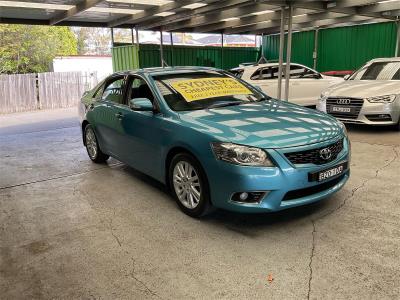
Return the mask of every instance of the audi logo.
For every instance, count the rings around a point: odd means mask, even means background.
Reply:
[[[351,104],[351,100],[349,99],[337,99],[337,104],[343,105],[347,105]]]
[[[332,154],[331,150],[328,148],[324,148],[319,151],[319,153],[320,157],[325,160],[329,160],[331,158]]]

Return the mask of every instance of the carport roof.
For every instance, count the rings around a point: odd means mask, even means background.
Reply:
[[[42,0],[28,0],[6,1],[0,0],[0,23],[9,23],[53,25],[85,26],[131,28],[135,26],[139,29],[146,30],[157,30],[183,32],[216,32],[228,34],[266,34],[279,32],[280,27],[281,7],[286,9],[291,3],[294,7],[293,30],[300,30],[370,22],[377,22],[398,20],[400,15],[400,0],[388,0],[384,1],[368,0],[313,1],[307,0],[295,0],[291,1],[275,0],[204,0],[200,1],[190,0]]]

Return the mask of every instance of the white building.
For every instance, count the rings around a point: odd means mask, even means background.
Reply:
[[[75,72],[79,71],[89,73],[96,74],[98,80],[101,80],[113,72],[112,63],[112,59],[111,55],[86,55],[82,56],[58,56],[53,59],[53,72]]]

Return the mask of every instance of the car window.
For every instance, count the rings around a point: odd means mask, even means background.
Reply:
[[[97,90],[94,94],[93,97],[93,98],[98,99],[100,98],[103,93],[104,85],[103,83]]]
[[[123,78],[118,78],[113,81],[109,82],[105,89],[104,90],[102,97],[103,100],[109,101],[122,104],[123,102],[124,82],[124,78],[122,77]]]
[[[349,80],[400,80],[400,62],[396,61],[388,62],[377,62],[373,63],[368,66],[362,68],[353,75]]]
[[[259,68],[251,77],[252,80],[259,80],[272,79],[276,79],[278,76],[278,68],[276,67],[262,67],[264,68]]]
[[[301,79],[312,78],[317,79],[315,78],[320,78],[320,75],[312,70],[303,66],[297,65],[291,65],[290,68],[290,78],[293,79]]]
[[[244,72],[244,70],[242,69],[233,69],[229,70],[230,73],[239,78],[241,78]]]
[[[151,90],[146,81],[139,77],[134,76],[130,76],[129,87],[128,93],[129,91],[129,97],[128,95],[129,100],[135,99],[138,98],[146,98],[153,102],[154,100],[154,96]]]

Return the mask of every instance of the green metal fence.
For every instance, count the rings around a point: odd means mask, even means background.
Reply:
[[[321,30],[318,40],[318,54],[317,67],[319,71],[338,70],[356,70],[366,62],[374,58],[381,57],[390,57],[395,56],[396,34],[396,23],[392,22],[372,24],[335,28]]]
[[[325,29],[320,29],[318,33],[317,69],[320,71],[339,70],[356,70],[366,62],[371,59],[379,57],[390,57],[395,55],[396,35],[396,22],[381,23],[360,25]],[[292,49],[292,57],[291,61],[304,64],[311,67],[313,66],[313,57],[315,37],[315,31],[293,32]],[[279,56],[279,35],[264,36],[263,42],[264,56],[270,60],[277,60]],[[286,53],[286,44],[285,46],[285,55]]]
[[[238,47],[213,47],[193,46],[163,45],[164,59],[169,66],[206,66],[227,69],[235,67],[241,63],[257,61],[260,55],[259,48],[253,47],[240,48]],[[148,44],[141,44],[138,51],[136,45],[122,46],[114,47],[112,50],[114,71],[133,69],[137,68],[158,67],[161,65],[160,52],[160,45]]]
[[[313,67],[313,58],[315,31],[305,31],[303,32],[297,32],[293,33],[292,38],[292,48],[291,61]],[[274,35],[264,36],[263,43],[263,48],[264,56],[269,60],[275,61],[279,59],[279,33]],[[285,34],[284,57],[284,61],[286,58],[286,43],[287,39]]]
[[[113,47],[112,50],[112,58],[113,70],[116,71],[122,71],[127,70],[138,69],[139,67],[139,56],[138,47],[135,45],[128,45],[130,46],[125,46]]]

